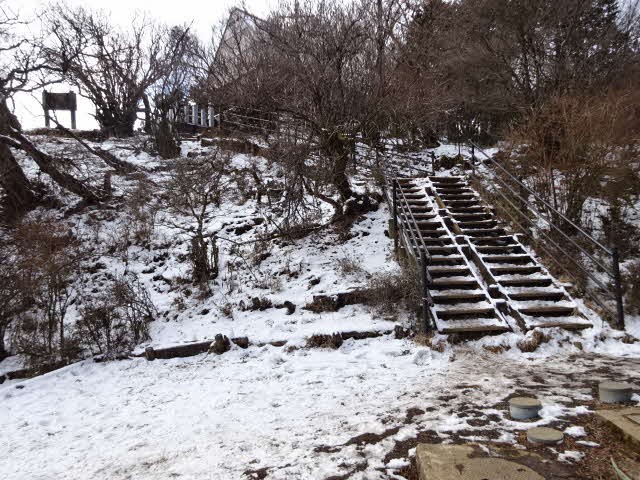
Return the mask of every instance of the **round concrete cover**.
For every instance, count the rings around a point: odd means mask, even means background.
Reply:
[[[525,397],[514,397],[509,400],[509,405],[524,408],[528,408],[541,407],[542,405],[539,400],[535,398]]]
[[[604,382],[599,385],[600,389],[612,391],[620,391],[618,392],[628,391],[632,390],[632,385],[628,383],[615,382],[607,381],[609,382]]]
[[[536,443],[551,444],[555,444],[560,443],[563,439],[563,432],[550,428],[546,427],[538,427],[527,430],[527,437],[530,442]]]

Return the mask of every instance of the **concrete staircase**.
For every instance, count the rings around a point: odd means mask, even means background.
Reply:
[[[468,245],[467,251],[470,260],[476,265],[488,287],[488,291],[493,298],[503,298],[506,302],[506,313],[515,318],[522,328],[527,329],[538,327],[560,327],[570,329],[590,328],[591,323],[580,314],[575,303],[566,290],[529,252],[514,234],[509,234],[489,207],[482,202],[479,196],[462,177],[430,177],[427,190],[434,199],[459,245],[464,242]]]
[[[478,274],[462,251],[461,247],[452,234],[437,209],[434,200],[427,195],[427,189],[424,184],[426,179],[411,179],[397,178],[398,197],[405,203],[402,210],[406,207],[411,213],[404,211],[403,225],[415,221],[419,235],[427,250],[430,260],[427,268],[431,278],[428,287],[432,298],[431,316],[438,331],[445,333],[476,332],[503,332],[511,329],[490,295]],[[406,231],[401,231],[403,247],[411,250],[413,258],[420,258],[420,247]]]

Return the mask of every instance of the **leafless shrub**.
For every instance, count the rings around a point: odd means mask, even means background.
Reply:
[[[0,244],[0,257],[3,259],[0,263],[0,361],[10,354],[4,342],[5,335],[13,320],[27,309],[29,305],[30,293],[22,288],[20,263],[16,247],[10,241],[2,241]]]
[[[150,298],[148,292],[135,275],[130,273],[112,280],[104,293],[90,299],[81,309],[81,317],[77,324],[77,334],[85,346],[90,349],[93,354],[100,354],[111,356],[126,353],[136,345],[149,339],[148,325],[157,315],[157,311]]]
[[[626,289],[626,301],[625,306],[628,312],[634,314],[640,314],[640,261],[636,261],[628,268],[628,272],[624,281]]]
[[[39,218],[28,222],[24,222],[15,230],[14,239],[18,251],[21,274],[21,286],[24,290],[23,294],[30,299],[31,311],[18,322],[15,332],[15,340],[18,351],[26,355],[32,364],[37,365],[71,361],[75,350],[74,339],[66,337],[66,327],[65,322],[69,306],[76,301],[77,292],[73,284],[74,277],[79,271],[81,262],[88,255],[81,242],[72,233],[64,223],[45,218]]]
[[[589,198],[603,198],[611,204],[621,199],[620,190],[611,188],[625,172],[624,166],[632,165],[637,152],[634,140],[640,131],[636,113],[640,100],[639,93],[632,91],[614,91],[600,96],[561,96],[552,98],[538,109],[534,110],[524,123],[513,130],[510,135],[513,169],[518,171],[535,192],[577,225],[582,225],[585,201]],[[559,225],[563,225],[562,218],[553,218]],[[566,231],[571,230],[567,224]]]
[[[136,181],[135,187],[125,196],[125,210],[126,216],[125,220],[129,225],[129,230],[132,242],[137,245],[148,246],[150,243],[155,229],[158,207],[155,201],[155,195],[157,191],[154,184],[145,176],[140,176]]]
[[[220,155],[216,150],[210,157],[194,159],[185,159],[177,164],[166,185],[165,192],[166,203],[169,215],[164,217],[164,222],[188,234],[190,238],[189,249],[189,256],[192,266],[192,280],[208,290],[208,281],[218,276],[218,249],[215,235],[209,235],[205,232],[206,224],[214,218],[229,187],[228,170],[227,172],[228,157]]]
[[[316,334],[311,336],[307,338],[306,343],[307,348],[323,348],[338,349],[343,343],[342,337],[338,332],[333,334]]]
[[[421,307],[421,282],[416,268],[408,264],[402,267],[401,272],[388,272],[372,275],[369,280],[365,294],[366,303],[386,314],[396,312],[399,306],[403,304],[407,306],[410,310],[419,311]]]
[[[365,274],[366,272],[362,266],[360,261],[356,259],[349,256],[343,256],[336,261],[336,266],[339,272],[344,275],[356,275]]]

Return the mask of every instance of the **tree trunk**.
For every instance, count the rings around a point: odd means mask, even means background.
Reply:
[[[18,163],[10,149],[7,145],[0,143],[0,187],[5,191],[5,204],[3,210],[5,218],[13,219],[27,211],[37,203],[37,197],[34,192],[31,184]],[[5,130],[0,127],[0,131]]]
[[[0,361],[9,356],[9,352],[6,349],[4,339],[6,331],[7,325],[1,322],[0,323]]]
[[[177,157],[180,153],[180,148],[178,145],[174,136],[171,124],[167,118],[163,118],[157,126],[155,133],[155,140],[159,155],[165,159],[169,159]]]
[[[145,120],[144,129],[145,133],[150,134],[152,133],[151,110],[150,103],[147,95],[145,93],[142,98],[142,99],[144,106],[145,116]]]
[[[335,131],[326,136],[324,142],[324,149],[327,155],[332,161],[331,182],[337,190],[340,196],[341,201],[346,201],[354,195],[351,189],[347,174],[347,169],[349,161],[349,154],[348,141],[339,133]]]
[[[134,132],[135,123],[137,119],[137,103],[134,107],[125,112],[121,112],[115,109],[111,110],[104,109],[96,114],[96,118],[100,126],[101,131],[110,137],[128,137],[133,136]]]

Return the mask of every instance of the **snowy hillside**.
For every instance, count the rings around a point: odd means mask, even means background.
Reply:
[[[319,203],[316,220],[307,233],[298,237],[274,235],[275,207],[233,187],[206,225],[207,234],[215,233],[219,243],[219,274],[205,293],[189,281],[187,218],[168,217],[161,193],[170,172],[179,161],[210,154],[214,148],[184,141],[182,158],[167,161],[147,155],[135,144],[104,144],[141,170],[133,174],[112,177],[113,199],[110,208],[69,215],[63,220],[90,248],[83,274],[76,279],[77,299],[69,308],[67,324],[71,329],[93,293],[84,287],[129,272],[145,287],[158,313],[150,325],[150,339],[138,345],[128,359],[96,363],[92,357],[36,378],[6,380],[0,387],[2,435],[0,469],[10,479],[75,479],[92,477],[113,479],[358,478],[413,478],[411,461],[417,441],[451,442],[474,441],[519,443],[519,433],[532,424],[509,420],[504,401],[516,392],[540,396],[544,407],[539,424],[569,428],[581,438],[550,454],[571,463],[589,454],[596,440],[583,430],[585,414],[594,409],[594,387],[599,380],[616,379],[634,380],[640,364],[640,344],[607,327],[593,312],[585,310],[595,327],[575,333],[550,328],[544,334],[513,332],[458,344],[451,337],[396,338],[395,326],[403,332],[415,322],[415,314],[400,303],[384,308],[371,302],[352,301],[340,308],[314,308],[314,298],[367,290],[373,280],[399,271],[387,231],[389,214],[386,204],[357,218],[349,228],[328,224],[331,210]],[[148,361],[143,352],[211,340],[219,333],[233,339],[246,337],[250,345],[235,345],[225,354],[201,353],[193,357]],[[233,154],[228,163],[234,177],[255,168],[266,181],[282,176],[279,166],[259,156]],[[358,189],[376,191],[374,179],[364,169],[351,179]],[[137,236],[128,229],[152,213],[153,221],[147,236]],[[21,368],[21,358],[13,356],[0,363],[0,375]],[[48,150],[71,148],[71,141],[38,139]],[[330,334],[341,334],[339,341],[332,343]],[[130,196],[139,195],[135,209]]]

